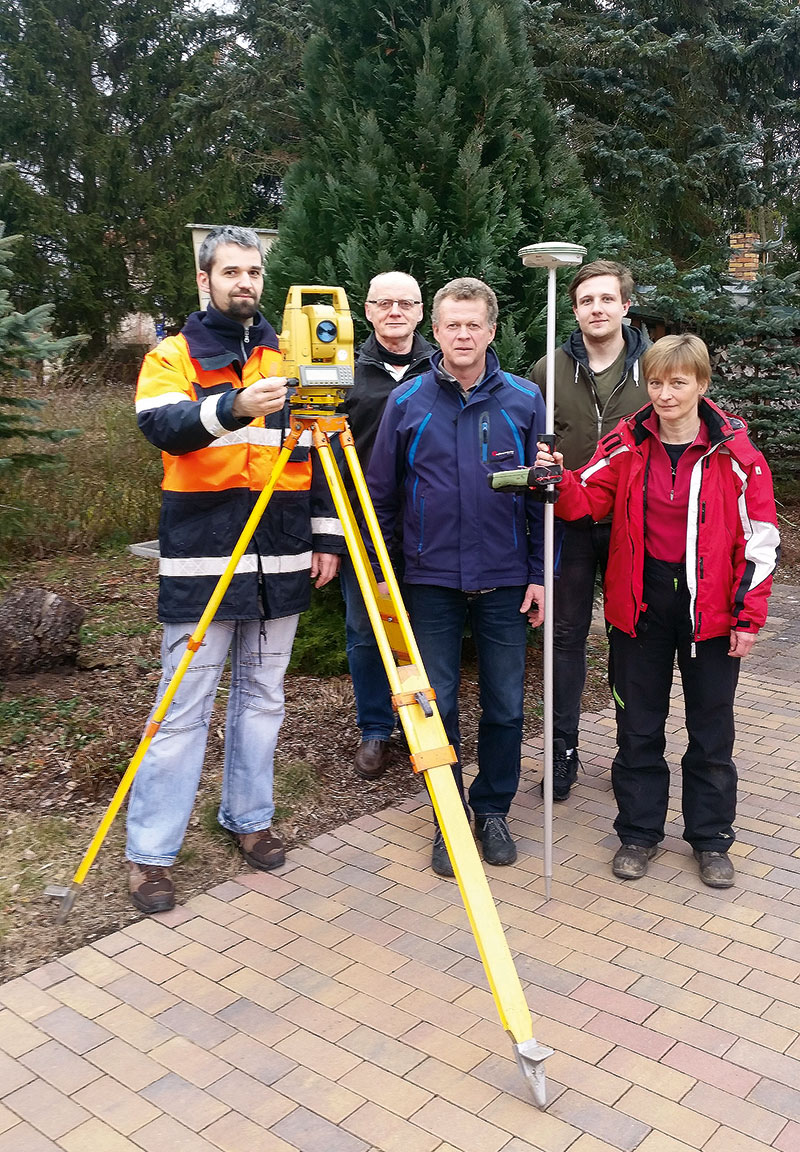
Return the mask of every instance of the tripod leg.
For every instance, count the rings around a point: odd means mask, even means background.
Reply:
[[[543,1061],[553,1052],[533,1039],[531,1016],[452,772],[455,754],[447,738],[408,618],[348,428],[341,438],[350,471],[375,551],[389,590],[393,611],[401,626],[403,642],[411,662],[398,668],[377,602],[375,581],[331,445],[315,441],[336,507],[393,694],[393,704],[399,712],[408,741],[414,770],[423,773],[503,1028],[511,1036],[517,1061],[530,1087],[537,1107],[545,1107],[546,1095]]]

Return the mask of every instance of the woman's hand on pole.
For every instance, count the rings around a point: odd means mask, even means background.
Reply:
[[[545,444],[539,443],[537,445],[538,451],[537,456],[534,462],[534,467],[548,467],[555,464],[563,469],[563,454],[554,450],[552,453]]]

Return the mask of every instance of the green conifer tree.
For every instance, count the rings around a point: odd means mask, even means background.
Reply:
[[[720,342],[713,381],[715,396],[747,420],[751,433],[776,473],[781,476],[796,475],[800,459],[800,310],[800,271],[784,276],[776,275],[770,265],[765,265],[755,281],[739,283],[724,339]]]
[[[197,11],[189,0],[144,0],[134,5],[122,0],[9,0],[0,6],[0,160],[10,162],[0,181],[0,214],[12,230],[24,234],[16,293],[19,306],[27,309],[40,299],[53,300],[58,332],[86,331],[88,353],[100,351],[122,316],[144,306],[174,322],[196,303],[191,249],[183,229],[189,221],[240,219],[255,210],[251,174],[235,162],[236,106],[223,98],[216,82],[237,50],[235,17],[219,15],[211,5]]]
[[[517,249],[525,244],[557,239],[585,243],[592,254],[609,247],[607,230],[569,152],[563,148],[526,49],[520,0],[312,0],[313,33],[304,58],[301,108],[301,161],[288,173],[280,236],[268,259],[268,307],[279,314],[290,283],[333,283],[346,285],[355,306],[362,302],[372,275],[396,267],[416,275],[428,305],[438,287],[454,276],[476,275],[497,291],[502,311],[497,347],[506,366],[523,370],[543,348],[545,278],[522,268]]]
[[[4,226],[0,221],[0,389],[0,468],[33,466],[52,460],[51,456],[18,448],[12,451],[7,448],[10,441],[26,442],[30,440],[57,442],[75,432],[43,430],[33,414],[43,405],[26,394],[24,385],[32,376],[32,369],[35,364],[61,355],[75,344],[75,338],[54,339],[51,335],[52,305],[40,305],[22,314],[14,310],[7,285],[14,279],[10,263],[13,248],[19,237],[4,237]]]
[[[764,209],[786,212],[795,195],[800,163],[798,60],[800,53],[800,11],[793,0],[616,0],[611,5],[604,0],[529,0],[529,49],[542,70],[546,94],[559,115],[585,174],[611,220],[625,232],[634,256],[663,253],[683,266],[721,260],[729,232],[756,226],[765,240],[770,238]]]

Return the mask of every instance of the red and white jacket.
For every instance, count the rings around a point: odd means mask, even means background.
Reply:
[[[714,403],[703,397],[698,410],[709,431],[709,448],[692,468],[686,530],[686,568],[694,641],[727,635],[733,630],[756,633],[766,620],[768,598],[779,553],[779,537],[771,474],[764,458],[750,440],[745,422],[720,410]],[[574,520],[589,515],[597,522],[613,512],[608,566],[605,579],[605,615],[608,623],[632,636],[645,605],[643,599],[645,523],[650,452],[655,440],[646,423],[653,410],[650,404],[623,420],[599,442],[594,456],[582,469],[564,473],[555,510],[561,519]]]

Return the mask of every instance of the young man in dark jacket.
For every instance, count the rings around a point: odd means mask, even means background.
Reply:
[[[161,912],[174,906],[175,890],[170,870],[182,844],[200,777],[214,696],[230,650],[232,671],[226,721],[224,774],[218,822],[231,833],[244,857],[256,869],[269,870],[284,862],[284,847],[273,828],[273,757],[284,712],[283,681],[300,612],[309,606],[311,579],[320,587],[336,576],[344,540],[322,469],[306,432],[295,449],[216,614],[136,775],[128,808],[127,851],[131,900],[143,913]],[[163,624],[161,698],[270,474],[289,428],[286,386],[276,333],[257,310],[263,287],[263,254],[257,234],[250,229],[223,227],[212,230],[200,248],[198,283],[211,297],[207,311],[192,314],[180,334],[163,341],[145,357],[137,384],[136,409],[140,430],[162,453],[164,476],[160,525],[159,618]]]
[[[529,494],[494,493],[487,484],[488,473],[524,466],[536,456],[536,442],[546,423],[541,391],[528,381],[502,371],[490,344],[496,331],[497,301],[493,290],[479,280],[460,277],[439,290],[433,304],[433,333],[442,350],[434,355],[431,370],[395,388],[388,400],[366,478],[385,540],[392,540],[398,522],[403,527],[404,599],[449,742],[460,752],[458,699],[462,634],[468,619],[478,654],[481,708],[478,738],[478,773],[468,793],[486,863],[510,865],[518,854],[506,818],[519,783],[527,619],[534,627],[543,621],[543,507]],[[436,829],[431,866],[440,875],[454,875],[441,832]],[[458,763],[453,770],[463,796],[461,769]]]
[[[374,330],[357,353],[354,386],[343,403],[362,467],[366,473],[380,421],[390,392],[399,384],[427,370],[434,349],[416,330],[422,318],[423,308],[419,286],[414,278],[404,273],[392,271],[375,276],[371,281],[364,313]],[[353,683],[361,742],[354,759],[355,770],[363,779],[376,780],[384,773],[387,745],[395,725],[388,682],[350,557],[345,555],[339,575],[346,607],[346,650]]]
[[[599,439],[614,427],[620,419],[641,407],[648,399],[638,364],[648,345],[638,330],[622,322],[629,308],[633,285],[631,273],[624,265],[600,259],[581,268],[568,287],[578,328],[555,353],[555,436],[568,469],[580,468],[592,457]],[[565,524],[557,561],[558,575],[554,591],[553,798],[565,801],[576,778],[579,766],[578,750],[581,697],[586,677],[586,643],[591,623],[597,572],[606,573],[611,521],[595,523],[589,517]],[[532,378],[546,391],[546,356],[534,366]]]

